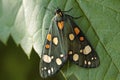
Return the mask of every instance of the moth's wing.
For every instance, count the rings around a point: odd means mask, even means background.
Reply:
[[[58,29],[58,25],[56,24],[59,23],[55,21],[54,18],[53,19],[50,26],[49,30],[46,37],[44,45],[42,50],[42,54],[40,62],[40,71],[41,77],[45,78],[49,76],[51,76],[57,72],[63,65],[66,61],[67,59],[67,51],[64,47],[66,43],[63,41],[63,36],[62,32]],[[61,26],[64,27],[64,25]]]
[[[69,37],[68,38],[68,45],[69,45],[68,49],[69,59],[76,64],[82,67],[89,68],[93,68],[99,66],[100,62],[99,58],[96,52],[91,45],[87,39],[84,35],[80,28],[78,27],[70,16],[68,16],[68,20],[67,20],[69,24],[68,23],[70,30],[69,28],[69,33],[67,33]]]

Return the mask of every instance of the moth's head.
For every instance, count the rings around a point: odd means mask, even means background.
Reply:
[[[55,15],[59,16],[63,16],[63,14],[61,10],[62,9],[57,8],[55,11]]]

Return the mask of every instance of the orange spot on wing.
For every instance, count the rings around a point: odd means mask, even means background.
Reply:
[[[48,49],[51,47],[49,46],[51,45],[47,44],[44,46]]]
[[[79,28],[77,27],[76,28],[75,26],[74,31],[77,36],[80,32]]]
[[[84,37],[81,37],[79,38],[81,42],[82,41],[84,40]]]
[[[51,41],[51,34],[47,34],[47,40],[50,41]]]
[[[60,21],[59,23],[58,21],[58,26],[60,30],[62,30],[64,26],[64,21]]]

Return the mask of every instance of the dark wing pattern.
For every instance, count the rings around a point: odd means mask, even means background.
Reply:
[[[52,21],[48,32],[46,37],[42,52],[42,54],[40,64],[40,71],[41,77],[45,78],[49,76],[51,76],[57,72],[59,69],[60,71],[60,69],[66,61],[67,59],[67,51],[69,50],[65,49],[68,47],[66,47],[67,43],[66,43],[64,35],[62,31],[62,30],[64,27],[64,22],[62,21],[58,21],[56,20],[57,16],[55,16]]]
[[[65,15],[68,16],[69,26],[71,29],[69,36],[68,44],[69,46],[68,55],[69,53],[69,59],[76,64],[82,67],[89,68],[94,68],[98,66],[99,66],[100,63],[99,58],[96,52],[92,47],[88,40],[86,38],[81,30],[75,23],[72,18],[72,17],[69,16],[69,15]]]

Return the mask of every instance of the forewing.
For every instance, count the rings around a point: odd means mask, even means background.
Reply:
[[[68,23],[70,24],[68,24],[71,31],[69,31],[68,38],[68,45],[69,45],[68,49],[69,59],[76,64],[82,67],[89,68],[93,68],[99,66],[100,63],[99,58],[96,52],[91,45],[87,39],[84,35],[80,28],[76,25],[72,18],[72,17],[66,15],[68,18]]]
[[[42,50],[42,54],[40,64],[40,71],[41,77],[45,78],[49,76],[51,76],[56,73],[56,72],[60,70],[60,69],[66,61],[67,57],[67,50],[65,48],[66,41],[65,43],[63,38],[64,38],[62,31],[62,29],[61,31],[58,27],[58,25],[61,27],[64,27],[64,24],[62,23],[58,24],[58,22],[54,19],[56,18],[53,18],[53,19],[50,26],[49,30],[46,37],[44,45]]]

